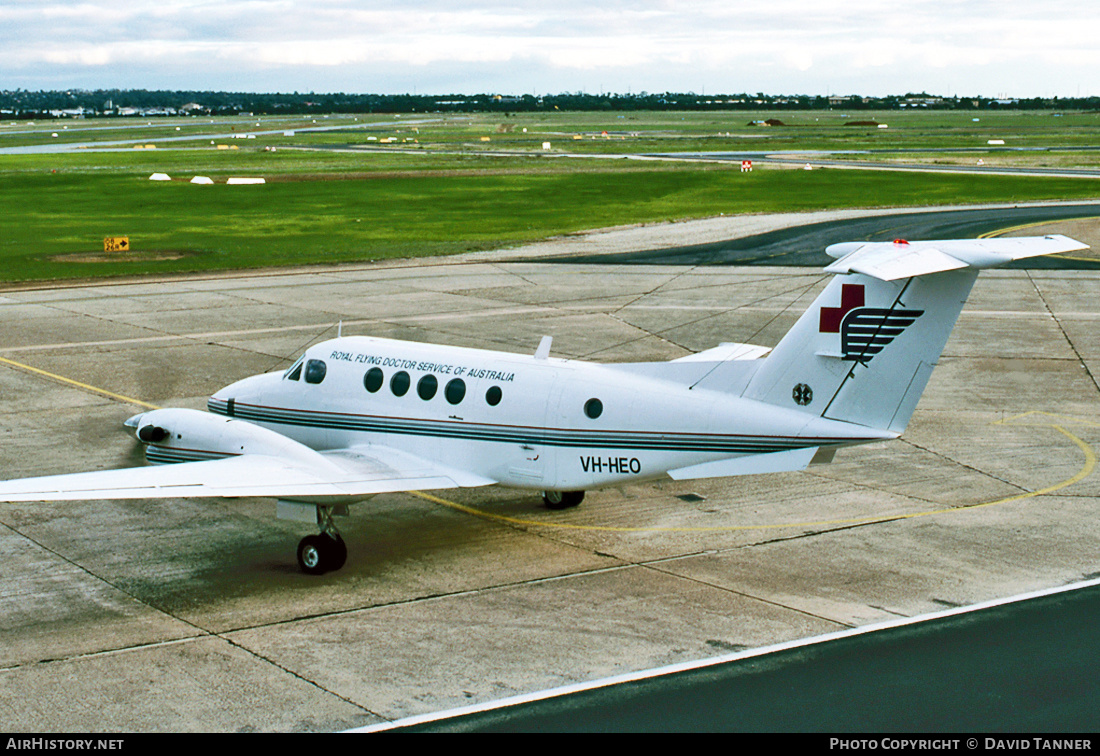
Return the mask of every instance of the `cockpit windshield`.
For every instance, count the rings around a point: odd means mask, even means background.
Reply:
[[[296,381],[300,378],[305,357],[303,354],[284,374],[282,378]]]

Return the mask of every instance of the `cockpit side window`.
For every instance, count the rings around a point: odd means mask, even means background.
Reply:
[[[296,381],[299,380],[302,370],[304,358],[301,358],[284,373],[284,379],[292,380]]]
[[[305,367],[305,382],[312,384],[319,384],[324,380],[327,370],[326,365],[324,361],[311,359],[306,362]]]

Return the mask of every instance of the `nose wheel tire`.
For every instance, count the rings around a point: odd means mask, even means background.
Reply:
[[[543,500],[546,507],[552,510],[561,510],[576,507],[583,501],[585,495],[585,491],[545,491],[543,494]]]
[[[319,534],[307,536],[300,541],[297,550],[297,558],[300,569],[306,574],[317,575],[340,569],[345,563],[347,556],[347,548],[342,538],[338,535]]]

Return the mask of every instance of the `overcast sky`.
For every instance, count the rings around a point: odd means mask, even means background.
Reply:
[[[512,2],[420,0],[381,2],[373,0],[0,0],[0,89],[134,88],[288,92],[468,93],[659,92],[886,95],[920,90],[943,95],[1074,96],[1100,95],[1100,7],[1087,0],[647,0],[516,0]]]

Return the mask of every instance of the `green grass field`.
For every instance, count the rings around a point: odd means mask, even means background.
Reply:
[[[298,134],[307,122],[284,120],[263,125],[278,133],[247,140],[206,139],[214,128],[222,135],[256,128],[257,119],[200,123],[182,118],[132,126],[114,121],[88,122],[59,130],[58,123],[0,128],[0,147],[68,141],[155,140],[181,135],[187,129],[205,136],[178,149],[104,151],[92,148],[60,154],[0,155],[0,280],[14,282],[343,262],[452,253],[497,248],[596,227],[735,214],[883,206],[912,206],[1100,197],[1098,180],[840,170],[760,169],[743,175],[738,167],[593,158],[592,153],[717,149],[713,140],[744,143],[720,149],[758,149],[794,139],[781,149],[818,149],[842,139],[854,144],[882,143],[882,133],[844,126],[838,113],[825,124],[768,128],[735,137],[718,136],[722,123],[747,122],[752,114],[582,114],[521,115],[503,123],[497,118],[377,117],[368,127],[348,116],[324,122],[341,130]],[[892,114],[892,137],[899,146],[924,141],[944,146],[974,142],[980,122],[958,113]],[[1000,122],[1019,131],[1036,122],[1030,140],[1049,145],[1076,140],[1097,116],[1045,117],[1028,114]],[[221,183],[228,176],[262,176],[269,182],[263,186],[191,185],[189,178],[204,174]],[[103,255],[103,238],[128,235],[131,253]],[[148,181],[152,172],[169,172],[172,182]],[[551,159],[541,150],[544,140],[552,143]],[[627,137],[614,140],[609,122]],[[344,152],[309,148],[351,147]]]

